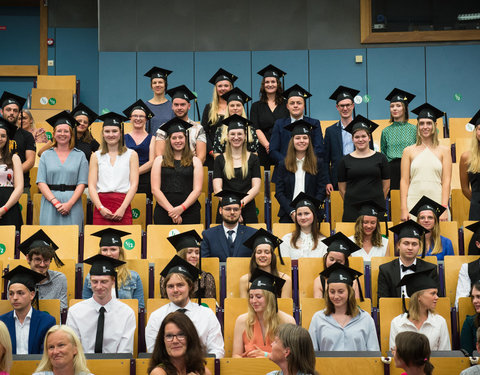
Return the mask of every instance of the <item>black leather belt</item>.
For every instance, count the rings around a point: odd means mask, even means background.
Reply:
[[[77,186],[75,185],[69,185],[61,184],[55,185],[51,184],[53,185],[48,185],[50,189],[50,190],[61,191],[73,191],[75,190]]]

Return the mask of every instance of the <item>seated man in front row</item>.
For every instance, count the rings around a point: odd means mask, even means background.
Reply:
[[[8,298],[14,310],[0,316],[0,320],[4,322],[8,329],[12,345],[12,354],[42,354],[44,349],[43,346],[45,334],[50,328],[56,324],[55,318],[46,312],[40,311],[32,307],[32,303],[36,303],[38,309],[38,296],[36,293],[36,284],[42,280],[45,276],[22,266],[17,267],[2,277],[9,281],[8,292]]]
[[[380,265],[378,279],[378,299],[385,297],[401,297],[402,293],[408,298],[405,286],[401,287],[397,286],[402,278],[408,274],[421,271],[430,270],[429,276],[439,285],[438,275],[436,265],[417,258],[420,249],[422,236],[426,231],[422,226],[411,220],[405,222],[391,228],[390,231],[394,232],[398,237],[396,246],[399,252],[399,258],[387,263]],[[425,249],[422,250],[422,259],[425,255]]]
[[[227,257],[251,257],[252,250],[243,245],[246,240],[256,233],[256,229],[244,225],[240,225],[239,221],[241,214],[241,200],[248,194],[227,190],[223,190],[214,195],[221,198],[219,205],[219,213],[222,218],[222,224],[205,230],[202,234],[203,240],[201,244],[201,257],[218,257],[221,262],[226,262]]]
[[[126,304],[117,299],[112,297],[112,288],[115,287],[118,296],[118,289],[116,280],[117,274],[115,268],[126,262],[98,254],[83,262],[92,265],[90,272],[90,280],[93,293],[92,297],[77,303],[69,308],[66,325],[72,328],[80,339],[85,353],[133,353],[136,322],[135,316],[136,312]]]

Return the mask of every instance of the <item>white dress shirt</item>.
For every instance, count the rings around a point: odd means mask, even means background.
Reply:
[[[394,318],[391,323],[389,344],[392,349],[395,345],[395,339],[397,334],[401,332],[408,331],[416,332],[424,334],[428,339],[430,343],[430,348],[432,351],[447,350],[451,350],[448,327],[445,319],[440,315],[429,312],[426,320],[419,329],[407,317],[407,313],[402,314]]]
[[[402,266],[403,264],[401,258],[399,258],[400,270],[400,280],[406,275],[414,273],[414,271],[410,269],[405,271],[402,270]],[[405,293],[405,297],[409,297],[405,286],[404,284],[401,288],[401,293]],[[417,259],[415,258],[412,264],[412,265],[416,265],[416,263]]]
[[[106,309],[105,318],[102,353],[133,353],[134,343],[134,337],[136,326],[135,312],[127,305],[117,299],[112,299],[106,304],[102,306]],[[95,349],[95,342],[99,311],[102,305],[95,301],[93,297],[76,304],[69,308],[66,325],[72,328],[78,336],[82,344],[85,353],[94,353]]]
[[[31,318],[32,314],[32,306],[30,309],[25,318],[23,323],[20,323],[15,310],[13,310],[13,314],[15,322],[16,348],[16,354],[29,354],[28,351],[29,334]]]
[[[238,224],[239,226],[238,222],[237,224],[234,228],[230,229],[226,227],[222,224],[226,238],[228,239],[228,231],[233,230],[234,232],[232,234],[232,242],[235,242],[236,237],[238,229]]]
[[[305,170],[303,169],[304,159],[299,160],[297,157],[296,161],[296,165],[297,169],[295,173],[295,182],[294,186],[293,199],[297,197],[300,192],[305,192]]]
[[[292,233],[286,234],[282,239],[283,242],[280,245],[280,250],[282,257],[290,257],[293,261],[300,258],[311,257],[323,257],[326,253],[328,247],[322,241],[325,237],[322,235],[320,235],[318,240],[317,247],[313,249],[314,242],[313,237],[310,233],[308,234],[301,232],[298,243],[298,249],[293,247],[291,244]]]
[[[471,288],[472,284],[468,273],[468,263],[463,263],[460,269],[457,286],[456,290],[455,305],[458,309],[458,302],[460,297],[468,297],[470,296]]]
[[[185,313],[192,321],[202,342],[206,347],[208,353],[214,354],[218,358],[224,357],[224,343],[219,322],[211,309],[189,301],[187,305],[183,308],[187,310]],[[145,336],[147,351],[151,353],[154,349],[156,338],[163,320],[169,313],[176,311],[181,308],[171,302],[152,312],[150,316],[145,331]]]
[[[380,247],[372,246],[372,247],[368,253],[362,248],[361,249],[356,251],[351,254],[352,257],[363,257],[364,261],[371,261],[372,256],[373,257],[384,257],[388,248],[388,238],[386,238],[382,236],[382,244]],[[354,242],[355,242],[354,238],[354,234],[348,238]]]

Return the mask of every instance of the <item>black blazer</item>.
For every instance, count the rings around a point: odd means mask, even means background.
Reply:
[[[339,189],[338,188],[337,165],[339,161],[343,156],[342,128],[340,122],[338,122],[328,127],[325,131],[325,136],[324,140],[325,146],[325,169],[329,172],[327,175],[328,183],[333,184],[335,189]]]

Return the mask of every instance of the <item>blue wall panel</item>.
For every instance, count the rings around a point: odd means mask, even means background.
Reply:
[[[120,113],[136,100],[136,52],[101,52],[99,56],[99,114],[105,109]]]
[[[220,68],[224,69],[239,77],[234,85],[248,94],[251,95],[251,53],[248,51],[237,51],[235,52],[196,52],[194,57],[195,59],[195,83],[194,87],[199,99],[200,112],[200,116],[205,105],[211,101],[212,97],[213,87],[208,81],[215,72]]]
[[[310,81],[310,91],[313,96],[310,100],[311,104],[311,117],[323,120],[332,120],[339,119],[339,115],[334,102],[328,98],[339,85],[350,87],[360,90],[360,95],[365,95],[366,91],[366,64],[355,64],[355,55],[363,55],[365,60],[365,49],[349,49],[347,50],[311,50],[309,59]],[[356,106],[356,113],[366,115],[366,105],[363,103]]]
[[[368,49],[367,54],[368,92],[371,98],[368,104],[368,116],[372,119],[384,119],[389,118],[389,103],[384,99],[392,89],[396,87],[415,94],[416,96],[409,106],[410,110],[417,107],[425,102],[425,56],[424,47],[398,47],[396,48],[374,48]]]
[[[427,92],[428,102],[446,112],[449,117],[468,117],[473,116],[480,106],[478,90],[480,75],[480,45],[465,45],[461,46],[450,46],[426,47],[427,87]],[[455,94],[461,94],[461,100],[459,101],[454,98]]]
[[[56,55],[55,62],[57,75],[76,75],[78,80],[80,80],[80,101],[98,112],[98,80],[99,76],[98,55],[98,37],[96,28],[56,28]]]

